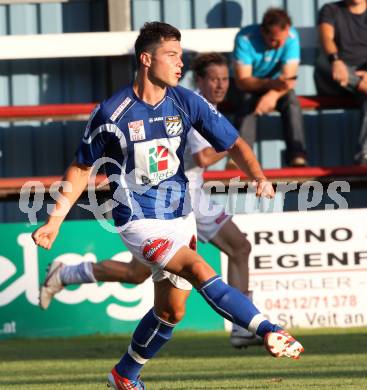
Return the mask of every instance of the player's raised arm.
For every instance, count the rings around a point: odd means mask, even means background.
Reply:
[[[67,182],[67,186],[63,187],[59,193],[58,200],[56,201],[54,209],[45,224],[32,233],[32,238],[36,244],[46,249],[50,249],[59,231],[60,226],[64,220],[70,209],[79,197],[87,185],[91,167],[79,164],[74,161],[65,172],[63,181]]]

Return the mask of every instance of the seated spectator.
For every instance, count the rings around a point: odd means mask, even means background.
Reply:
[[[291,20],[289,16],[284,10],[276,8],[270,8],[264,15],[261,25],[249,25],[240,30],[235,39],[234,58],[234,76],[236,85],[243,93],[238,115],[240,132],[241,136],[253,147],[256,137],[256,118],[275,110],[281,113],[285,140],[287,148],[287,163],[292,166],[303,166],[307,165],[302,111],[294,91],[296,83],[298,67],[300,60],[300,45],[298,33],[291,25]]]
[[[355,163],[363,165],[367,165],[367,4],[366,0],[347,0],[326,4],[320,9],[318,24],[323,52],[317,62],[315,70],[315,79],[317,90],[320,95],[343,96],[349,96],[356,99],[360,102],[363,119],[360,132],[358,150],[355,156]]]

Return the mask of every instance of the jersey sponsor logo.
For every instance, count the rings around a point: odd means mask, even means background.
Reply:
[[[172,137],[180,135],[183,131],[183,127],[181,118],[178,114],[177,116],[169,116],[165,117],[165,124],[166,132],[168,136]]]
[[[172,138],[162,138],[134,144],[135,174],[136,183],[139,184],[150,185],[154,186],[176,174],[180,163],[179,159],[176,153],[181,141],[180,137],[176,137]]]
[[[131,98],[127,97],[125,99],[117,108],[113,113],[110,118],[112,121],[116,121],[116,120],[122,113],[126,108],[132,100]]]
[[[158,262],[163,259],[172,246],[172,241],[166,238],[153,238],[147,240],[143,243],[142,248],[143,257],[148,261],[154,263]]]
[[[152,118],[149,118],[149,123],[152,123],[164,121],[162,120],[165,118],[161,117],[156,117]]]
[[[158,172],[166,171],[168,168],[168,150],[166,147],[162,146],[157,146],[149,149],[149,173],[152,174]]]
[[[128,125],[129,132],[131,141],[140,141],[145,139],[146,138],[145,133],[144,122],[143,120],[139,120],[137,121],[129,122]]]

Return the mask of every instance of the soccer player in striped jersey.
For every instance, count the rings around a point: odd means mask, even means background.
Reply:
[[[203,174],[206,167],[215,163],[227,155],[227,152],[218,153],[195,129],[191,129],[188,134],[184,157],[185,174],[189,181],[190,195],[197,226],[198,239],[205,243],[210,242],[222,251],[228,256],[228,283],[232,286],[237,288],[251,298],[253,293],[249,289],[249,257],[251,245],[245,236],[233,222],[230,216],[225,213],[224,207],[214,203],[203,189]],[[53,277],[46,277],[46,284],[41,288],[40,299],[40,305],[41,309],[47,309],[54,295],[63,289],[65,285],[111,281],[139,284],[145,281],[151,274],[150,269],[134,258],[130,263],[126,263],[112,260],[106,260],[98,263],[86,262],[76,265],[59,265],[55,263],[48,271]],[[215,107],[225,99],[229,85],[229,72],[227,59],[221,53],[204,53],[196,56],[193,61],[192,66],[195,82],[198,88],[198,92],[208,100]],[[232,345],[237,348],[246,347],[250,345],[261,345],[263,340],[237,324],[233,324],[230,339]],[[57,272],[52,271],[57,266]]]

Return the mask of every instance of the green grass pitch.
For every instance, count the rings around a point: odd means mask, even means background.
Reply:
[[[246,350],[236,350],[229,346],[228,335],[223,332],[199,333],[177,332],[174,338],[161,352],[158,356],[146,365],[142,376],[149,390],[214,389],[278,389],[326,389],[330,390],[367,389],[367,327],[354,329],[335,329],[295,330],[294,333],[304,345],[305,351],[303,358],[297,361],[284,358],[276,359],[268,355],[262,347],[251,347]],[[83,390],[106,389],[105,380],[107,374],[129,343],[129,336],[95,336],[67,339],[11,340],[0,342],[0,390]]]

